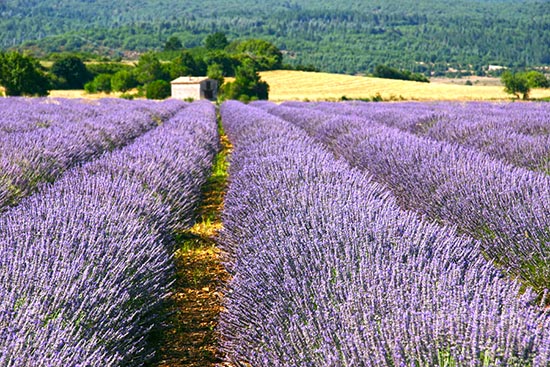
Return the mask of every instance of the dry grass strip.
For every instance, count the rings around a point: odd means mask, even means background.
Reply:
[[[226,137],[222,134],[222,149],[215,160],[211,177],[203,188],[203,199],[198,211],[198,220],[194,227],[187,231],[178,234],[178,248],[175,254],[177,277],[170,303],[172,318],[161,339],[160,346],[161,362],[155,365],[159,367],[177,367],[181,366],[206,367],[219,365],[222,360],[218,350],[215,330],[219,314],[222,309],[222,297],[221,290],[229,277],[220,260],[220,252],[215,243],[216,235],[222,226],[221,213],[227,181],[227,157],[231,147]]]

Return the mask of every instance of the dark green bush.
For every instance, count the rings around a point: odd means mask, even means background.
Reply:
[[[112,91],[111,82],[112,75],[108,74],[100,74],[95,77],[92,81],[85,84],[84,89],[89,93],[93,93],[102,92],[109,93]]]
[[[146,85],[146,98],[151,99],[165,99],[171,96],[171,87],[170,83],[164,80],[156,80],[151,82]]]

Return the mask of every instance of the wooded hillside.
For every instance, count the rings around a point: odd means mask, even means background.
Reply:
[[[440,74],[450,68],[480,70],[484,66],[495,64],[516,67],[529,67],[550,64],[550,2],[530,0],[402,0],[395,2],[373,0],[368,2],[339,0],[306,1],[206,0],[199,2],[187,0],[142,1],[116,0],[60,0],[55,2],[40,0],[5,0],[0,3],[0,48],[19,46],[43,53],[55,51],[91,51],[112,55],[128,55],[128,51],[161,50],[168,37],[177,36],[185,47],[192,47],[202,44],[206,35],[216,31],[225,32],[230,40],[245,38],[261,38],[271,41],[285,53],[284,62],[292,64],[312,64],[324,71],[347,73],[372,72],[376,65],[382,64],[418,72],[436,71]]]

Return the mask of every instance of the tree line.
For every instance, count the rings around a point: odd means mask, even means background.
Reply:
[[[162,52],[144,52],[134,64],[115,62],[93,62],[85,63],[83,58],[77,54],[67,53],[51,55],[50,60],[54,63],[48,68],[44,67],[34,57],[13,51],[0,53],[0,85],[4,86],[6,95],[14,96],[25,95],[47,95],[50,89],[85,89],[88,93],[103,92],[123,92],[123,97],[130,98],[137,95],[155,99],[167,98],[170,94],[170,81],[181,76],[206,76],[218,80],[218,85],[222,86],[221,98],[246,100],[267,99],[269,87],[259,76],[258,71],[278,69],[283,68],[281,51],[268,41],[256,39],[229,42],[223,32],[215,32],[206,37],[202,46],[185,49],[177,37],[171,37],[166,41]],[[224,83],[225,77],[234,77],[234,82]],[[137,89],[137,94],[128,94],[133,89]]]
[[[272,70],[293,67],[283,63],[283,53],[269,41],[258,39],[237,40],[229,42],[224,32],[214,32],[206,37],[201,46],[185,49],[179,37],[171,36],[165,41],[162,51],[158,52],[151,51],[143,53],[135,63],[97,61],[85,63],[85,57],[71,53],[51,54],[49,60],[53,63],[49,68],[45,67],[34,57],[13,51],[0,52],[0,86],[4,87],[6,95],[12,96],[29,95],[44,96],[52,89],[85,89],[88,93],[105,92],[122,92],[122,98],[145,97],[155,99],[161,99],[169,97],[171,93],[170,81],[181,76],[207,76],[218,81],[221,87],[219,95],[221,99],[238,99],[244,101],[268,98],[269,88],[266,82],[260,79],[259,71]],[[506,91],[518,98],[528,99],[530,90],[534,88],[550,88],[550,82],[544,74],[535,70],[515,71],[505,70],[502,75],[501,79]],[[428,78],[423,74],[379,64],[370,76],[392,79],[400,79],[421,82],[429,82]],[[317,71],[314,66],[297,68],[301,70]],[[225,83],[225,77],[234,77],[233,82]]]
[[[207,35],[219,29],[235,39],[262,38],[276,45],[285,55],[284,62],[294,65],[315,65],[323,71],[352,74],[359,73],[372,73],[379,64],[426,75],[485,74],[487,65],[494,64],[518,69],[550,64],[550,2],[533,0],[494,0],[490,1],[468,0],[403,0],[398,3],[379,0],[364,2],[352,2],[341,0],[322,0],[314,2],[304,0],[259,2],[251,0],[245,0],[230,4],[225,0],[205,0],[200,2],[167,0],[162,2],[147,0],[140,2],[139,6],[125,2],[59,0],[55,12],[47,2],[33,0],[26,2],[3,2],[0,8],[0,47],[18,47],[45,54],[62,50],[99,53],[114,56],[130,51],[143,52],[150,50],[161,51],[163,42],[171,36],[177,36],[185,48],[199,47]]]

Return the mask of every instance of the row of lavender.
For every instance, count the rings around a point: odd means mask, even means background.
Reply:
[[[173,100],[161,103],[146,101],[135,102],[118,99],[105,99],[92,104],[81,101],[14,98],[0,99],[3,116],[0,120],[0,150],[0,211],[8,205],[14,204],[23,197],[34,191],[39,184],[53,181],[69,168],[98,156],[104,152],[127,144],[133,139],[156,126],[186,106],[183,102]]]
[[[0,117],[0,135],[16,132],[28,132],[34,130],[41,129],[62,124],[77,122],[86,118],[95,116],[101,113],[98,108],[106,103],[104,101],[93,102],[74,99],[30,98],[16,98],[4,98],[0,99],[0,109],[2,113]],[[60,115],[66,117],[66,120],[60,118]]]
[[[344,157],[353,165],[364,169],[390,188],[403,207],[419,212],[433,219],[454,224],[471,235],[482,240],[485,252],[505,269],[540,290],[549,289],[550,283],[550,176],[509,165],[476,151],[446,142],[441,142],[421,137],[381,124],[353,116],[333,116],[322,112],[279,106],[264,106],[272,113],[293,122],[303,128],[339,156]]]
[[[235,102],[225,102],[221,110],[225,129],[234,146],[230,169],[231,179],[223,213],[224,227],[221,236],[227,266],[232,276],[219,326],[223,348],[229,361],[237,365],[268,366],[498,366],[522,365],[546,366],[550,357],[550,315],[532,302],[534,295],[528,288],[520,296],[520,285],[506,278],[483,259],[477,242],[457,234],[452,228],[438,226],[420,219],[414,213],[401,210],[393,196],[364,173],[333,157],[300,129],[264,111]]]
[[[347,103],[324,103],[310,104],[291,102],[284,104],[289,107],[307,107],[334,115],[351,115],[361,117],[369,121],[377,122],[435,140],[452,142],[480,150],[494,158],[503,160],[510,164],[550,174],[550,109],[547,104],[535,103],[498,104],[492,103],[469,103],[465,104],[453,103],[418,103],[376,104],[359,102]]]
[[[206,180],[218,143],[214,107],[210,104],[196,102],[182,110],[161,126],[145,134],[123,149],[106,154],[99,159],[69,171],[52,185],[42,187],[15,207],[8,209],[0,218],[0,366],[94,366],[143,365],[152,354],[147,343],[148,334],[160,321],[158,311],[169,290],[173,275],[171,255],[171,231],[178,225],[189,225],[200,193],[200,187]]]

